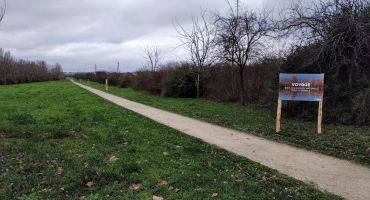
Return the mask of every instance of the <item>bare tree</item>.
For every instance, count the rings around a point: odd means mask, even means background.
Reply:
[[[368,115],[370,108],[369,104],[364,102],[369,102],[370,92],[369,86],[370,74],[370,0],[316,0],[309,2],[295,2],[290,9],[284,11],[285,15],[281,21],[279,27],[285,32],[292,36],[297,41],[301,41],[301,45],[296,47],[291,55],[296,61],[300,62],[300,72],[306,72],[325,73],[325,101],[328,105],[326,115],[327,119],[334,119],[335,121],[364,123],[369,121]],[[345,105],[347,109],[341,109],[341,105]],[[346,118],[340,117],[345,115]]]
[[[195,79],[197,94],[197,98],[201,97],[200,96],[200,77],[203,70],[214,62],[214,48],[215,30],[213,26],[209,23],[206,14],[208,13],[202,9],[200,18],[193,17],[192,22],[192,26],[189,31],[182,25],[177,21],[176,24],[176,29],[178,33],[183,46],[186,48],[190,55],[193,64],[195,68]]]
[[[6,11],[6,0],[4,0],[4,2],[2,6],[0,8],[0,23],[3,19]]]
[[[4,52],[4,50],[0,48],[0,85],[9,84],[25,83],[52,80],[58,80],[63,78],[63,73],[61,65],[58,64],[54,66],[47,65],[46,61],[28,61],[12,57],[10,52]]]
[[[338,74],[338,66],[347,63],[347,66],[351,66],[346,73],[348,86],[351,90],[355,81],[354,76],[364,74],[368,65],[364,64],[363,58],[369,55],[365,49],[369,49],[370,33],[369,35],[370,20],[369,16],[365,14],[370,8],[370,4],[368,0],[331,0],[329,1],[319,0],[307,5],[301,2],[297,2],[290,8],[288,13],[280,23],[280,29],[289,34],[293,33],[296,39],[301,41],[306,45],[317,45],[316,51],[313,51],[313,55],[310,55],[311,63],[306,64],[316,63],[322,60],[331,60],[329,68],[331,73]]]
[[[273,29],[272,21],[270,18],[270,12],[266,10],[259,12],[246,9],[241,9],[240,0],[235,0],[234,3],[227,1],[229,8],[229,14],[225,16],[220,15],[216,15],[217,33],[217,42],[222,59],[228,63],[230,63],[232,67],[236,66],[238,67],[240,83],[240,103],[245,106],[245,94],[244,75],[247,65],[260,55],[260,52],[264,46],[263,41]]]
[[[62,79],[63,75],[63,71],[62,66],[58,63],[56,63],[56,64],[50,67],[49,69],[50,79],[53,80],[58,80]]]
[[[144,67],[144,68],[149,69],[152,71],[155,71],[159,69],[160,63],[162,59],[162,52],[159,48],[158,46],[150,46],[148,45],[144,47],[144,51],[146,63]]]

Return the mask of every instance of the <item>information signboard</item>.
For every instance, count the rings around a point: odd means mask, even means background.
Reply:
[[[320,135],[322,132],[322,109],[323,105],[324,85],[324,74],[287,74],[281,73],[279,79],[279,97],[277,109],[276,126],[276,131],[278,134],[281,130],[281,117],[282,101],[304,101],[319,102],[318,115],[318,124],[317,131]]]
[[[298,101],[314,101],[318,102],[322,101],[324,92],[324,74],[280,74],[279,89],[279,100]]]

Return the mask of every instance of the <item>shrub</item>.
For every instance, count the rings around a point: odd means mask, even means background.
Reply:
[[[131,73],[127,73],[127,74],[122,75],[120,79],[120,82],[119,87],[126,88],[130,87],[132,85],[132,81],[134,77],[133,76]]]
[[[272,57],[273,58],[268,57],[261,59],[258,63],[247,66],[246,70],[244,71],[246,92],[246,104],[271,105],[273,101],[276,96],[274,92],[277,81],[279,67],[277,67],[281,63],[281,59]],[[238,69],[226,64],[217,64],[207,69],[205,74],[206,78],[203,81],[205,89],[205,96],[216,101],[229,102],[236,102],[240,101],[240,97],[239,93],[240,89]]]
[[[140,71],[136,72],[132,80],[132,88],[136,90],[140,90],[149,92],[152,94],[156,95],[160,95],[162,92],[162,80],[166,72],[164,71]]]
[[[162,95],[169,97],[191,98],[192,98],[196,97],[197,91],[196,93],[195,78],[194,73],[193,73],[191,65],[186,63],[183,63],[183,64],[171,67],[172,68],[167,68],[168,72],[168,74],[163,81],[163,91]]]

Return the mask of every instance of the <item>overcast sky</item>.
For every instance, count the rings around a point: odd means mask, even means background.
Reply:
[[[7,0],[7,13],[0,25],[0,47],[11,52],[15,57],[30,60],[44,60],[50,63],[60,63],[65,71],[94,71],[94,64],[97,64],[99,70],[106,70],[110,71],[115,70],[118,60],[121,64],[121,71],[133,71],[141,67],[143,63],[143,55],[142,50],[145,45],[158,45],[165,53],[165,61],[178,61],[186,58],[186,52],[181,48],[176,48],[179,43],[173,23],[175,19],[185,25],[191,23],[191,17],[199,14],[201,8],[206,8],[211,11],[223,12],[226,7],[225,0]],[[245,0],[245,4],[252,8],[280,5],[282,0]]]

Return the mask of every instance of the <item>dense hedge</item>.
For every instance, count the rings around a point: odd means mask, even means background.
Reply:
[[[194,77],[194,74],[192,70],[192,66],[190,64],[184,63],[182,64],[177,65],[179,66],[174,66],[167,68],[167,76],[163,78],[162,84],[163,84],[162,88],[163,88],[162,94],[165,96],[170,97],[191,98],[196,97],[197,93],[196,89],[196,85]]]
[[[136,90],[146,91],[152,94],[169,97],[192,98],[196,97],[195,75],[194,68],[190,63],[171,63],[157,71],[140,71],[133,73],[110,73],[106,72],[86,73],[78,73],[74,74],[74,78],[88,80],[101,83],[105,83],[105,79],[109,80],[110,85],[128,88],[132,88]],[[215,101],[226,102],[239,102],[239,78],[237,69],[224,64],[218,64],[204,70],[201,74],[201,97],[211,99]],[[271,105],[274,94],[273,87],[278,70],[270,59],[265,59],[263,63],[249,66],[245,73],[246,78],[245,83],[247,87],[247,95],[249,103],[264,105]],[[275,58],[273,61],[278,62]]]
[[[289,56],[283,65],[281,70],[282,72],[297,73],[325,73],[324,106],[324,116],[326,121],[332,122],[336,122],[344,124],[355,124],[370,125],[370,59],[367,57],[367,63],[363,63],[364,71],[353,76],[352,84],[349,83],[349,70],[356,67],[345,62],[341,63],[335,63],[334,68],[331,60],[322,60],[311,64],[309,54],[312,53],[313,49],[318,49],[314,47],[306,47],[297,49],[294,53]],[[289,112],[284,112],[289,116],[298,116],[316,118],[317,116],[317,103],[307,102],[285,102],[285,109]]]
[[[5,52],[0,48],[0,85],[13,84],[23,83],[38,82],[45,81],[58,80],[62,79],[64,75],[61,66],[57,64],[50,66],[46,62],[42,61],[37,62],[21,60],[16,59],[11,56],[10,52]]]

